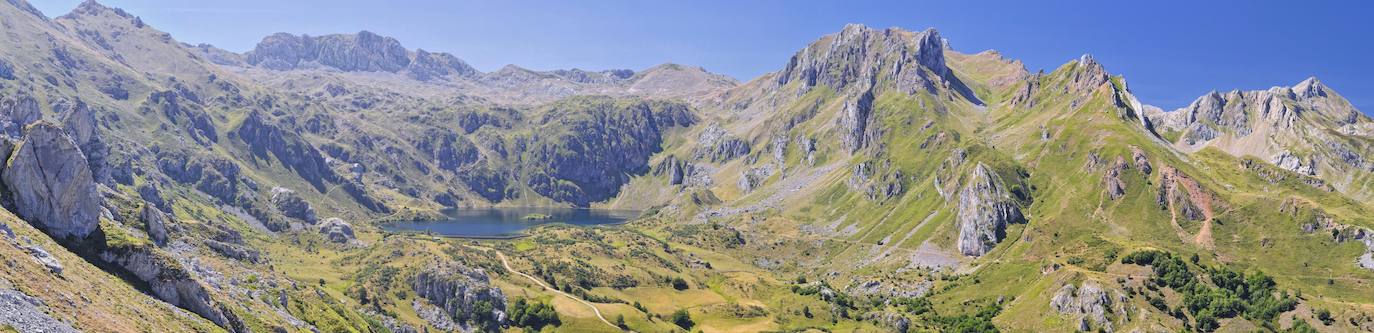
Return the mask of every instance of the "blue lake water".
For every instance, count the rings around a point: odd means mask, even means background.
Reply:
[[[407,232],[430,233],[437,235],[455,237],[494,238],[520,236],[527,228],[554,223],[584,226],[618,224],[639,216],[640,211],[587,209],[541,208],[484,208],[482,209],[456,209],[445,212],[447,220],[425,221],[406,221],[383,224],[382,228],[389,232]],[[536,215],[548,216],[543,219],[528,219]]]

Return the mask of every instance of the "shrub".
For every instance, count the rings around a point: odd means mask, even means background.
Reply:
[[[672,314],[669,321],[684,329],[691,329],[695,324],[691,318],[690,315],[686,309],[679,309]]]

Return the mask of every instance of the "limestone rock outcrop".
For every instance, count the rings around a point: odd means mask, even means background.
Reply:
[[[342,219],[336,218],[329,218],[320,224],[319,231],[322,234],[332,242],[337,243],[346,243],[355,239],[355,235],[351,225]]]
[[[1005,238],[1005,230],[1008,224],[1026,222],[1019,207],[1008,191],[1001,177],[980,162],[973,170],[958,197],[958,210],[957,219],[959,227],[958,248],[964,255],[977,257],[987,253]]]
[[[500,288],[491,286],[485,271],[481,269],[473,269],[454,263],[440,263],[419,272],[411,281],[411,286],[418,296],[425,299],[430,303],[441,308],[456,322],[475,322],[500,324],[506,321],[506,297]],[[479,303],[489,304],[490,313],[477,313]]]
[[[145,225],[145,231],[153,242],[160,246],[166,245],[168,238],[168,231],[167,229],[168,219],[164,213],[151,205],[144,205],[139,214],[141,220]]]
[[[714,162],[724,162],[748,155],[751,149],[748,142],[731,135],[723,128],[718,124],[712,123],[698,136],[697,147],[693,152],[693,159],[698,160]]]
[[[1112,320],[1113,316],[1119,317],[1124,316],[1126,297],[1118,292],[1114,295],[1095,282],[1082,282],[1081,287],[1076,287],[1072,284],[1066,284],[1057,291],[1050,301],[1050,307],[1058,313],[1079,316],[1079,331],[1089,331],[1095,325],[1100,331],[1113,332]]]
[[[312,206],[294,191],[290,189],[282,187],[276,187],[272,189],[270,200],[276,209],[286,216],[304,221],[308,223],[313,224],[317,222],[316,212]]]
[[[131,247],[109,249],[99,254],[101,260],[125,269],[133,276],[146,284],[154,296],[168,303],[197,314],[222,327],[228,327],[230,320],[212,298],[206,287],[197,280],[174,259],[154,249],[143,247]]]
[[[64,129],[67,133],[77,144],[85,156],[94,178],[98,183],[113,185],[112,171],[107,162],[110,151],[98,128],[95,112],[84,102],[77,100],[73,102],[65,102],[54,105],[53,109],[63,116]]]
[[[0,100],[0,130],[7,138],[16,139],[22,137],[24,127],[27,125],[37,121],[42,117],[38,102],[32,97],[24,94],[16,96],[7,96]]]
[[[43,121],[29,127],[22,142],[15,149],[3,174],[3,180],[17,214],[25,220],[40,227],[55,238],[84,238],[98,227],[102,201],[85,158],[76,142],[55,125]]]

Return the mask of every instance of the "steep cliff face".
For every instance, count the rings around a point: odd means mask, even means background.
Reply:
[[[748,142],[727,133],[725,129],[718,124],[712,124],[707,126],[697,138],[697,146],[693,151],[692,159],[713,162],[726,162],[749,154],[751,149]]]
[[[549,198],[582,206],[614,196],[631,175],[647,173],[649,157],[661,150],[663,136],[669,128],[692,125],[696,120],[684,103],[628,101],[605,98],[576,98],[552,105],[547,110],[521,156],[521,166],[529,175],[525,182],[534,191]]]
[[[338,182],[338,177],[326,163],[322,154],[311,144],[303,138],[297,132],[284,129],[276,123],[268,119],[263,113],[254,111],[250,113],[235,131],[237,137],[249,146],[251,151],[256,157],[270,161],[272,157],[281,163],[281,167],[293,170],[299,176],[312,184],[317,191],[323,192],[327,183]]]
[[[922,90],[932,91],[945,84],[950,78],[944,55],[945,42],[933,28],[919,33],[896,29],[877,30],[860,25],[850,24],[838,33],[825,37],[794,55],[777,77],[777,85],[782,86],[792,82],[801,82],[797,96],[818,86],[824,86],[841,91],[852,85],[879,85],[909,94]]]
[[[959,227],[958,248],[964,255],[976,257],[987,253],[1005,238],[1005,231],[1008,224],[1027,222],[999,175],[980,162],[971,172],[964,187],[958,195],[958,209],[957,222]]]
[[[395,38],[385,37],[366,31],[351,35],[342,35],[338,34],[315,37],[304,35],[299,36],[283,33],[274,34],[263,39],[247,57],[248,63],[278,70],[288,70],[303,66],[322,65],[345,71],[379,71],[396,72],[404,69],[412,63],[407,50]]]
[[[312,224],[317,222],[316,212],[312,206],[293,190],[281,187],[272,188],[270,200],[276,209],[284,215],[288,217],[298,219],[307,223]]]
[[[98,228],[99,215],[101,211],[101,199],[85,157],[75,141],[55,125],[43,122],[27,127],[27,132],[10,157],[3,173],[4,182],[16,213],[25,220],[40,226],[56,238],[83,238]]]

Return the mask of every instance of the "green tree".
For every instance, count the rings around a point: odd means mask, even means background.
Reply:
[[[695,324],[690,315],[686,309],[679,309],[672,314],[669,321],[684,329],[691,329]]]

